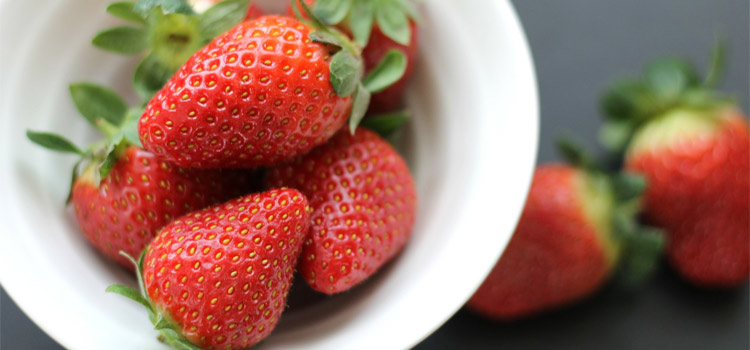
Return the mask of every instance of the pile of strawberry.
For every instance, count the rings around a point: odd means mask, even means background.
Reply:
[[[687,61],[663,58],[647,66],[641,78],[617,83],[605,95],[602,106],[607,119],[599,137],[614,160],[614,166],[600,165],[574,145],[563,143],[561,149],[569,164],[545,164],[537,168],[520,222],[505,252],[486,280],[467,304],[469,308],[490,318],[513,320],[563,306],[591,295],[612,277],[631,286],[647,277],[657,264],[664,245],[668,261],[688,282],[704,288],[733,288],[747,282],[750,269],[750,141],[747,119],[732,100],[720,95],[714,87],[722,65],[722,42],[717,45],[709,74],[702,80]],[[641,222],[653,225],[659,229],[641,226]]]
[[[78,111],[107,138],[83,150],[59,135],[28,131],[28,138],[45,148],[81,155],[75,166],[69,199],[82,233],[99,252],[136,273],[139,290],[116,284],[107,289],[143,304],[162,340],[179,349],[245,349],[270,335],[283,312],[295,269],[314,290],[327,294],[345,292],[367,279],[405,247],[417,213],[414,182],[404,160],[381,135],[393,133],[405,119],[401,97],[413,69],[417,46],[414,9],[408,0],[383,0],[376,6],[369,0],[323,0],[291,3],[290,16],[264,15],[246,0],[203,1],[163,0],[112,3],[106,11],[133,24],[102,31],[93,40],[94,45],[110,51],[144,57],[133,74],[133,87],[144,102],[131,108],[111,89],[87,83],[71,84],[70,91]]]

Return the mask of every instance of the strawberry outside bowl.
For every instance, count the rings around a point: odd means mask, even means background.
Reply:
[[[535,162],[538,137],[538,101],[533,63],[522,28],[509,0],[429,0],[421,3],[419,67],[406,99],[414,116],[405,129],[401,150],[412,169],[419,195],[418,219],[409,243],[400,255],[366,283],[353,290],[300,309],[287,309],[275,332],[261,346],[266,349],[398,349],[412,347],[433,332],[463,305],[493,266],[506,245],[521,212]],[[32,145],[24,136],[25,129],[56,131],[82,145],[97,139],[96,132],[79,117],[68,95],[68,83],[85,80],[112,86],[135,102],[128,83],[137,58],[125,58],[95,49],[89,42],[94,33],[118,23],[104,12],[108,0],[47,0],[25,1],[0,0],[0,192],[0,281],[9,294],[37,325],[68,349],[162,349],[141,305],[103,291],[112,283],[136,284],[131,274],[100,256],[77,230],[71,210],[64,207],[74,157],[55,154]],[[287,1],[258,1],[267,10],[281,10]]]

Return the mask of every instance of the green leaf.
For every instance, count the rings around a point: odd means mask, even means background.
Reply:
[[[352,5],[349,21],[349,27],[357,44],[363,47],[368,43],[373,26],[375,15],[375,9],[371,1],[357,1],[355,0]]]
[[[379,63],[366,77],[363,82],[364,86],[372,93],[380,92],[388,87],[400,79],[406,71],[407,58],[400,50],[392,49],[387,52]]]
[[[142,52],[148,48],[147,31],[143,28],[139,28],[124,26],[109,29],[98,33],[92,40],[92,44],[101,49],[122,54],[136,54]]]
[[[139,303],[148,309],[151,309],[152,307],[148,301],[137,291],[129,286],[115,284],[107,287],[105,292],[111,293],[115,293],[123,296]]]
[[[409,0],[396,0],[403,12],[405,12],[408,17],[413,20],[419,23],[421,20],[419,13],[414,6],[414,4]]]
[[[123,134],[118,134],[111,138],[108,143],[105,151],[105,155],[104,160],[100,163],[98,167],[99,173],[99,181],[105,178],[110,172],[112,168],[117,162],[119,156],[121,145],[123,142]]]
[[[128,110],[125,120],[121,129],[124,137],[129,143],[136,146],[141,148],[143,147],[139,137],[138,130],[138,122],[145,109],[136,107]]]
[[[663,251],[664,243],[664,238],[663,233],[659,230],[651,228],[641,228],[638,232],[626,238],[624,251],[621,260],[619,282],[625,286],[632,287],[642,284],[655,271]]]
[[[116,17],[129,21],[141,24],[145,24],[146,23],[145,19],[143,15],[135,11],[134,7],[135,3],[126,1],[124,2],[119,2],[111,3],[106,9],[107,12]]]
[[[122,98],[115,92],[107,88],[97,85],[89,83],[76,83],[70,85],[70,92],[74,103],[81,114],[93,125],[98,127],[98,120],[104,120],[113,125],[117,126],[121,125],[127,110],[127,106]]]
[[[342,47],[342,42],[335,36],[331,34],[324,31],[317,30],[310,33],[309,36],[313,42]]]
[[[644,74],[644,79],[651,92],[664,103],[672,102],[684,91],[689,87],[697,85],[698,77],[694,69],[686,61],[675,59],[662,59],[653,62],[646,67]]]
[[[341,22],[347,15],[352,5],[353,0],[317,0],[314,4],[312,11],[315,16],[328,25],[335,25]]]
[[[223,33],[242,21],[250,4],[250,0],[225,0],[217,3],[206,10],[200,17],[200,24],[201,32],[204,38],[210,40]]]
[[[591,155],[587,153],[583,147],[569,138],[564,137],[558,140],[557,143],[558,151],[565,160],[565,161],[574,166],[589,170],[596,169],[596,165],[594,160]]]
[[[631,173],[618,173],[613,177],[615,194],[618,202],[626,202],[638,198],[645,190],[647,186],[646,178],[642,175]]]
[[[349,128],[351,133],[353,134],[366,113],[370,101],[371,95],[369,91],[364,87],[362,83],[358,83],[356,90],[356,95],[355,95],[351,114],[349,118]]]
[[[408,19],[402,10],[397,5],[392,4],[379,6],[376,10],[376,22],[382,32],[388,37],[399,44],[408,45],[410,40],[411,31]]]
[[[603,126],[600,130],[598,137],[600,142],[609,150],[613,152],[619,152],[625,148],[631,138],[634,131],[633,123],[629,120],[609,120],[603,124]]]
[[[403,126],[411,117],[409,113],[405,111],[400,111],[391,113],[372,116],[368,116],[361,121],[360,126],[361,126],[376,132],[383,137],[388,137]]]
[[[334,90],[338,95],[343,97],[351,95],[355,90],[359,82],[361,69],[361,63],[352,54],[345,50],[341,50],[332,57],[330,64],[330,81]]]
[[[177,13],[190,15],[195,14],[192,8],[186,0],[138,0],[134,6],[134,10],[144,15],[148,15],[155,7],[161,7],[161,9],[164,14]]]
[[[81,155],[85,153],[71,142],[63,137],[55,134],[42,132],[35,132],[27,129],[26,134],[29,139],[36,144],[47,149],[59,152],[68,153],[73,153]]]
[[[703,83],[704,86],[710,88],[715,87],[721,79],[724,72],[726,61],[726,43],[724,37],[717,37],[709,62],[709,68]]]
[[[152,50],[154,57],[165,67],[172,72],[176,71],[198,50],[206,44],[208,40],[201,34],[200,19],[198,16],[175,13],[165,14],[158,11],[153,11],[149,17],[149,44]]]
[[[137,94],[145,101],[149,101],[169,80],[173,76],[174,72],[162,64],[153,53],[142,60],[135,71],[133,79],[133,87]]]

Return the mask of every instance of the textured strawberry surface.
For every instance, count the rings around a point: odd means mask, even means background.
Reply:
[[[269,165],[301,155],[330,138],[347,121],[352,105],[351,97],[339,97],[329,83],[329,53],[325,46],[312,42],[309,37],[310,28],[290,18],[275,16],[266,16],[244,22],[220,36],[191,57],[159,93],[149,103],[139,122],[139,134],[145,148],[182,166],[205,168],[228,167],[252,167]]]
[[[601,242],[593,224],[585,215],[582,200],[583,173],[571,167],[560,165],[546,165],[538,168],[534,176],[525,207],[515,232],[501,258],[484,282],[468,302],[469,308],[489,317],[503,319],[515,319],[569,303],[591,294],[605,281],[611,269]]]
[[[712,137],[683,138],[670,145],[653,149],[644,149],[634,154],[629,154],[625,164],[628,170],[645,175],[649,184],[645,197],[646,214],[651,221],[667,230],[668,238],[668,254],[675,267],[689,279],[700,284],[723,286],[738,285],[747,279],[750,265],[750,174],[750,144],[747,123],[738,111],[730,110],[720,116],[722,125]]]
[[[131,269],[133,264],[118,253],[122,250],[133,256],[139,256],[146,244],[151,241],[159,229],[175,218],[194,210],[202,208],[221,200],[225,200],[248,190],[250,186],[250,179],[245,172],[231,171],[211,171],[180,168],[159,159],[152,154],[139,148],[131,146],[124,152],[107,177],[102,180],[98,189],[88,176],[81,176],[73,186],[71,199],[79,226],[85,237],[103,254]]]
[[[392,40],[383,34],[378,26],[374,26],[369,42],[365,47],[362,52],[363,59],[365,63],[365,68],[367,72],[376,67],[383,57],[389,50],[394,49],[401,51],[407,58],[407,63],[406,70],[401,78],[393,84],[384,90],[372,95],[369,110],[369,112],[378,113],[390,112],[402,107],[402,102],[404,92],[413,73],[416,65],[418,50],[418,29],[414,21],[410,21],[411,33],[410,41],[408,46],[402,45]]]
[[[246,349],[271,334],[283,311],[297,259],[309,225],[309,213],[306,198],[296,190],[276,189],[263,193],[246,196],[184,216],[165,227],[150,246],[145,256],[143,273],[146,290],[153,303],[168,316],[188,340],[204,349]]]
[[[360,128],[353,136],[346,130],[341,131],[327,143],[289,164],[277,166],[268,170],[266,183],[270,186],[287,186],[298,189],[307,196],[313,209],[310,233],[304,246],[299,271],[311,287],[319,291],[330,294],[344,291],[363,281],[401,250],[409,237],[416,215],[416,195],[412,178],[404,161],[389,144],[373,132]]]

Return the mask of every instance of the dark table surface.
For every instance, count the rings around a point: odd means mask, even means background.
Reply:
[[[701,67],[705,66],[708,51],[717,34],[723,34],[730,42],[728,73],[723,88],[737,97],[744,110],[748,111],[750,7],[748,0],[627,0],[515,0],[514,4],[524,24],[533,52],[539,80],[542,117],[539,162],[558,160],[554,145],[554,137],[561,134],[572,135],[594,147],[600,119],[596,101],[601,91],[614,77],[636,73],[641,65],[651,58],[665,54],[678,54],[691,58]],[[419,350],[435,349],[560,348],[597,349],[750,349],[749,290],[747,286],[731,291],[706,291],[685,284],[666,266],[662,266],[657,276],[638,293],[629,293],[613,287],[606,287],[593,298],[559,311],[517,323],[501,324],[488,321],[462,310],[435,333],[418,346]],[[33,324],[2,290],[0,297],[0,349],[61,349],[58,345]]]

